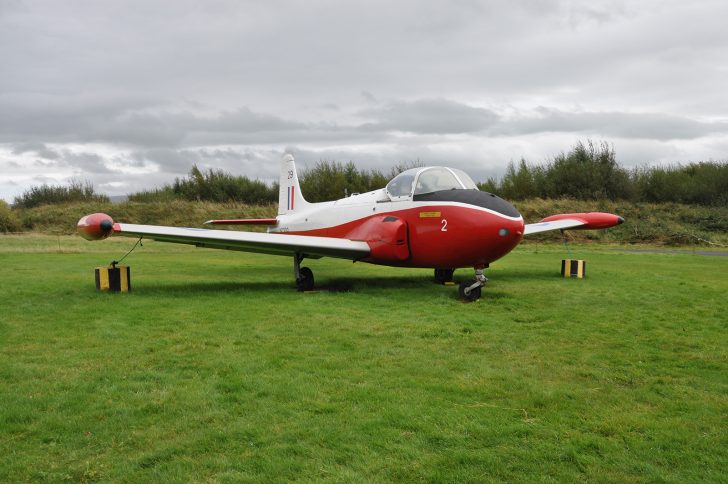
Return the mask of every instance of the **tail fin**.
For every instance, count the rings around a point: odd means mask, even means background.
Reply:
[[[301,192],[295,165],[294,157],[290,154],[285,154],[281,162],[281,167],[279,185],[279,202],[278,215],[290,214],[305,209],[309,204],[304,198]]]

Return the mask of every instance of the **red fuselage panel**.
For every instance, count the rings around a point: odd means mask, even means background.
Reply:
[[[423,207],[417,207],[377,214],[340,225],[307,231],[288,232],[292,234],[333,237],[366,241],[372,248],[372,253],[362,261],[381,265],[436,268],[451,268],[484,266],[504,256],[519,244],[523,236],[524,224],[522,219],[502,216],[486,210],[459,205],[430,205]],[[401,244],[403,227],[406,228],[410,257],[402,258],[405,251]],[[375,250],[384,244],[388,244],[387,250]],[[392,220],[385,221],[388,217],[403,221],[399,223]]]

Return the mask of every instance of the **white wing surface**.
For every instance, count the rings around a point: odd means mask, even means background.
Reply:
[[[250,232],[188,228],[118,223],[114,225],[114,235],[133,237],[140,237],[159,241],[194,245],[200,247],[243,251],[279,255],[292,255],[299,253],[311,258],[324,257],[322,256],[355,260],[368,256],[370,252],[370,246],[365,242],[337,238]]]
[[[525,226],[524,235],[554,230],[560,230],[587,225],[586,221],[573,219],[562,219],[558,220],[527,224]]]

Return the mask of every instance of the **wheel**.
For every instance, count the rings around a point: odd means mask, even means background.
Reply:
[[[434,271],[434,279],[436,283],[440,284],[444,284],[448,282],[452,282],[453,279],[454,269],[447,268],[443,269],[439,269],[435,268]]]
[[[482,286],[479,286],[466,292],[469,287],[477,281],[473,279],[461,282],[459,286],[459,294],[461,298],[467,301],[474,301],[478,300],[481,296],[481,292]]]
[[[300,276],[296,281],[297,289],[299,291],[308,291],[313,290],[314,286],[314,277],[313,273],[311,269],[307,267],[302,267],[299,272]]]

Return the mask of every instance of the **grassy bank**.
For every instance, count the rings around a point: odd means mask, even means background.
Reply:
[[[715,207],[667,203],[661,204],[614,201],[589,202],[576,200],[550,200],[535,199],[515,203],[527,222],[535,222],[546,216],[558,213],[604,211],[620,214],[626,219],[626,223],[606,231],[569,231],[569,237],[574,240],[583,241],[595,240],[612,243],[684,244],[708,245],[713,244],[728,245],[728,207]],[[74,232],[77,221],[84,215],[95,212],[107,212],[117,221],[133,223],[201,227],[204,221],[213,218],[264,218],[276,216],[276,205],[261,206],[238,204],[222,204],[206,202],[178,201],[148,203],[130,202],[118,204],[102,203],[89,203],[58,205],[49,205],[27,209],[12,209],[12,215],[15,221],[15,229],[53,234],[70,234]],[[528,239],[537,241],[560,240],[560,232],[535,235]]]
[[[116,221],[131,223],[194,227],[202,227],[205,221],[214,218],[267,218],[276,216],[277,205],[249,205],[233,203],[192,202],[180,200],[173,200],[166,202],[128,202],[116,204],[110,203],[77,203],[58,205],[48,205],[27,209],[13,209],[21,230],[54,234],[70,234],[75,233],[76,224],[81,217],[90,213],[99,212],[109,213]]]
[[[99,294],[93,286],[93,269],[128,251],[131,241],[122,238],[92,244],[77,237],[0,236],[0,262],[5,272],[0,291],[0,453],[0,481],[103,481],[158,482],[291,480],[476,482],[489,481],[725,482],[728,455],[725,428],[728,388],[725,322],[728,258],[667,254],[633,254],[594,245],[579,248],[579,256],[589,261],[589,279],[571,280],[559,278],[560,245],[523,245],[489,269],[490,284],[478,304],[459,303],[452,288],[432,284],[430,271],[393,269],[328,259],[310,262],[324,291],[308,294],[294,292],[289,259],[149,242],[130,255],[134,292],[122,295]]]
[[[527,222],[535,222],[551,214],[564,213],[598,211],[619,214],[625,218],[625,223],[607,230],[597,231],[568,231],[569,238],[579,241],[588,241],[592,240],[611,243],[635,244],[644,243],[658,245],[705,245],[716,244],[728,247],[728,207],[688,205],[673,203],[637,203],[622,201],[606,201],[591,202],[576,200],[549,200],[535,199],[514,203]],[[528,236],[528,240],[558,240],[562,237],[558,231]]]

